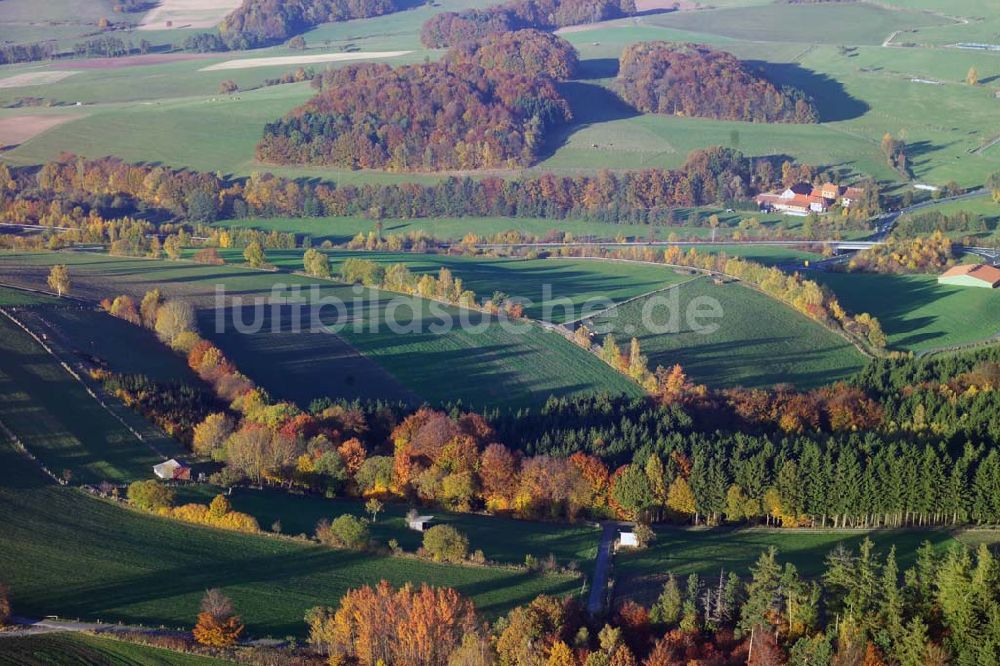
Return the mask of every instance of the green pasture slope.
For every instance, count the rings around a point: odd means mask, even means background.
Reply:
[[[937,275],[896,275],[849,273],[815,272],[809,276],[830,287],[847,310],[851,312],[867,311],[878,318],[888,338],[888,345],[890,349],[919,352],[973,343],[996,337],[1000,332],[1000,291],[979,288],[966,288],[937,284]]]
[[[330,259],[332,273],[338,274],[344,262],[350,259],[367,259],[384,266],[403,263],[415,273],[437,275],[441,268],[447,268],[484,302],[497,291],[525,300],[525,316],[557,324],[581,317],[580,311],[587,306],[590,312],[687,280],[690,276],[668,267],[646,264],[567,258],[530,259],[352,251],[325,251]],[[267,261],[285,270],[302,271],[303,250],[279,250],[267,252]],[[227,250],[220,253],[230,263],[243,262],[242,250]]]
[[[57,474],[70,469],[74,483],[97,483],[104,480],[123,481],[150,476],[151,466],[163,460],[147,444],[140,441],[119,422],[102,408],[66,370],[21,329],[5,318],[0,318],[0,420],[22,440],[29,450]],[[146,431],[148,442],[167,455],[178,455],[181,451],[179,445],[165,436],[159,436],[136,416],[122,409],[120,413],[137,428]]]
[[[621,237],[631,241],[646,241],[652,232],[654,240],[689,239],[710,239],[712,231],[707,225],[689,226],[688,218],[696,212],[705,221],[712,215],[718,215],[721,224],[716,233],[719,240],[726,238],[743,218],[755,217],[768,230],[782,229],[794,235],[801,226],[802,218],[743,211],[727,212],[722,208],[710,207],[676,208],[677,226],[631,224],[624,220],[617,222],[605,222],[571,219],[488,217],[390,219],[382,220],[384,234],[405,234],[413,232],[425,232],[439,239],[458,241],[471,232],[484,237],[513,230],[544,238],[551,233],[570,234],[574,240],[611,240]],[[256,218],[219,220],[216,226],[272,230],[311,236],[314,246],[328,240],[335,244],[344,244],[361,232],[367,234],[375,229],[374,221],[366,218],[334,216],[313,218]]]
[[[77,666],[81,665],[124,666],[214,666],[233,662],[188,654],[152,647],[127,643],[111,638],[106,638],[83,634],[59,633],[24,637],[8,637],[0,639],[0,666]]]
[[[823,573],[825,556],[839,544],[854,551],[865,536],[873,541],[879,553],[886,554],[891,546],[896,546],[897,560],[901,570],[914,565],[918,548],[926,541],[939,550],[960,544],[996,543],[996,535],[990,531],[973,531],[952,533],[946,530],[896,530],[880,531],[788,530],[757,528],[720,528],[707,530],[672,528],[661,528],[656,531],[656,539],[647,550],[619,553],[615,559],[615,574],[620,596],[630,597],[647,604],[654,602],[669,572],[681,577],[694,573],[710,581],[718,577],[720,570],[746,576],[750,568],[762,553],[772,546],[778,549],[780,562],[790,562],[806,577],[817,577]]]
[[[434,515],[437,523],[451,525],[469,537],[471,551],[481,549],[489,560],[506,563],[522,564],[528,554],[541,559],[553,554],[561,565],[575,563],[586,572],[596,556],[600,532],[592,526],[528,521],[465,513],[456,513],[424,508],[420,512]],[[280,521],[282,533],[291,535],[312,534],[318,521],[325,518],[331,520],[344,514],[371,518],[364,510],[364,501],[348,499],[327,499],[315,496],[292,495],[284,492],[236,489],[229,498],[235,509],[253,515],[264,529],[269,529],[276,521]],[[383,546],[394,538],[405,551],[415,552],[422,544],[422,534],[407,528],[405,518],[409,506],[389,502],[371,528],[372,538]],[[207,504],[218,490],[207,486],[188,486],[180,490],[178,502],[194,501]]]
[[[189,263],[115,258],[102,255],[4,253],[0,255],[0,269],[13,280],[34,286],[43,285],[49,266],[59,261],[69,264],[76,294],[94,300],[124,292],[139,296],[147,289],[158,288],[166,295],[189,299],[200,309],[202,333],[216,340],[246,373],[280,397],[306,405],[316,397],[372,397],[434,403],[459,399],[469,406],[508,409],[542,404],[550,396],[596,391],[639,395],[636,385],[563,337],[525,322],[512,331],[489,320],[486,316],[405,297],[394,315],[405,333],[387,326],[387,308],[396,295],[291,275],[249,270],[238,266],[212,267]],[[293,314],[287,306],[274,318],[271,306],[262,310],[262,331],[252,334],[240,333],[233,324],[232,309],[217,330],[214,304],[216,285],[224,285],[230,294],[243,297],[270,296],[275,283],[308,289],[316,284],[322,297],[337,297],[346,305],[342,312],[330,307],[323,308],[318,319],[325,325],[344,324],[338,335],[309,331],[310,316],[303,307],[303,332],[292,333]],[[471,326],[458,326],[438,335],[429,326],[447,316],[458,322],[464,311]],[[253,323],[253,312],[241,311],[247,324]]]
[[[706,276],[677,287],[677,309],[668,302],[657,306],[648,305],[650,298],[636,300],[586,322],[600,333],[610,330],[624,347],[633,335],[638,338],[651,367],[680,364],[693,380],[714,387],[742,386],[761,387],[782,383],[808,388],[847,378],[864,364],[862,355],[841,337],[762,293],[736,283],[718,285]],[[700,326],[718,326],[715,331],[699,333],[686,322],[686,312],[702,303],[712,304],[713,300],[721,307],[721,318],[700,320]],[[642,313],[648,307],[655,325],[669,323],[669,312],[680,312],[675,332],[653,333],[644,325]],[[670,299],[672,292],[665,292],[658,297]]]
[[[28,460],[13,452],[5,443],[0,446],[0,522],[4,527],[4,546],[0,551],[0,569],[12,590],[17,612],[29,616],[58,615],[62,617],[173,627],[191,627],[205,589],[218,586],[231,597],[253,636],[303,636],[306,628],[302,618],[308,607],[336,603],[346,590],[385,579],[396,585],[414,581],[452,587],[472,598],[480,610],[493,617],[542,593],[567,594],[579,589],[578,579],[557,575],[538,575],[506,570],[433,564],[428,562],[341,551],[289,541],[204,528],[131,511],[47,482]]]
[[[68,306],[64,307],[40,306],[21,310],[16,315],[33,330],[44,332],[48,337],[48,341],[61,355],[74,360],[78,358],[88,361],[98,361],[114,372],[125,374],[141,374],[161,382],[193,381],[195,376],[182,357],[168,350],[152,332],[109,315],[93,306]]]

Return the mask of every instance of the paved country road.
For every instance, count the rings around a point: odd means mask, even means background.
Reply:
[[[601,523],[602,533],[592,579],[592,584],[587,605],[587,612],[593,616],[599,615],[604,609],[606,597],[608,577],[612,561],[613,554],[612,550],[620,529],[632,527],[629,523],[613,521]]]

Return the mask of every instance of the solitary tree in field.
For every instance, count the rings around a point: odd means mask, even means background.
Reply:
[[[987,179],[985,183],[985,186],[990,192],[994,202],[1000,203],[1000,171],[991,174]]]
[[[266,258],[261,244],[257,241],[253,241],[244,249],[244,257],[248,264],[253,268],[260,268],[266,265]]]
[[[307,45],[306,46],[306,41],[303,36],[297,35],[288,40],[287,44],[288,48],[295,50],[305,50]]]
[[[181,245],[179,236],[175,235],[168,235],[163,244],[163,249],[169,259],[179,259],[181,256]]]
[[[193,630],[194,639],[204,645],[215,647],[228,647],[234,645],[244,630],[244,626],[235,612],[231,600],[218,589],[210,589],[206,593],[202,601],[197,623]]]
[[[327,255],[317,250],[310,248],[304,254],[303,261],[305,272],[309,275],[322,278],[329,278],[331,274],[329,262]]]
[[[71,284],[68,268],[64,265],[60,264],[52,267],[47,280],[47,284],[51,289],[55,290],[60,297],[65,293],[69,292]]]
[[[238,92],[239,88],[237,83],[232,80],[225,80],[220,82],[219,89],[219,94],[230,94]]]
[[[448,525],[437,525],[428,529],[424,534],[423,547],[429,556],[437,562],[446,562],[459,563],[465,560],[468,554],[469,542],[466,536],[454,528]]]
[[[365,509],[372,517],[372,522],[377,522],[377,515],[383,510],[384,506],[382,502],[376,498],[373,497],[366,502]]]
[[[966,83],[971,86],[974,86],[978,84],[978,72],[974,65],[968,69],[966,77]]]

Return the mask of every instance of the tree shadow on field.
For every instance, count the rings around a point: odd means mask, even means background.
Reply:
[[[825,74],[804,68],[794,63],[777,63],[755,60],[745,62],[748,67],[760,69],[773,84],[791,86],[801,90],[813,99],[818,109],[820,122],[830,122],[848,120],[862,116],[870,110],[869,104],[848,94],[842,83]]]
[[[648,9],[636,12],[632,17],[645,17],[658,15],[671,13],[675,13],[679,10],[676,8],[658,7]]]
[[[593,58],[591,59],[581,60],[578,65],[576,79],[581,80],[590,80],[612,78],[617,76],[619,69],[619,60],[614,58]]]
[[[574,133],[591,125],[601,123],[631,118],[641,114],[626,103],[611,89],[597,84],[580,81],[570,81],[559,84],[559,91],[568,102],[573,114],[573,120],[569,124],[554,129],[543,148],[539,157],[540,162],[550,157],[563,147]]]

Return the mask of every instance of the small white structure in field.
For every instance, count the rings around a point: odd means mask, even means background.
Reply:
[[[935,192],[940,191],[940,187],[928,184],[917,183],[913,185],[913,188],[917,190]]]
[[[170,459],[153,467],[154,474],[159,478],[165,480],[190,480],[191,471],[189,467],[180,462],[175,459]]]
[[[634,531],[621,531],[619,535],[618,547],[637,548],[639,547],[638,539]]]
[[[408,525],[409,529],[420,532],[423,532],[427,529],[432,526],[434,517],[429,515],[424,516],[417,516],[411,519],[408,519]]]

